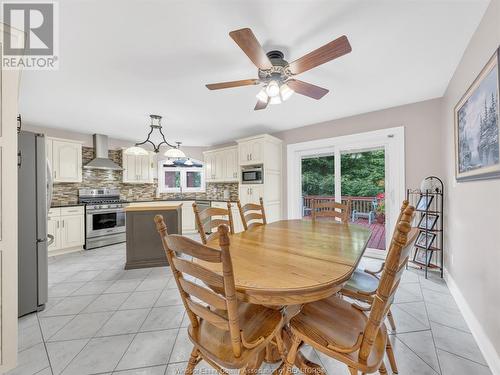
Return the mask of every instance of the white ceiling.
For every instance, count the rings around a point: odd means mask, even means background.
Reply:
[[[300,1],[204,1],[60,0],[60,70],[52,72],[30,71],[23,72],[20,110],[26,123],[87,133],[100,132],[119,139],[139,141],[147,134],[148,113],[162,114],[168,141],[182,140],[185,145],[210,145],[261,132],[273,132],[351,115],[442,96],[468,42],[488,5],[489,0],[405,1],[400,0]],[[209,92],[203,84],[257,77],[256,68],[228,35],[228,31],[250,26],[266,50],[280,48],[285,54],[285,59],[292,61],[343,34],[348,36],[353,49],[352,53],[300,75],[299,79],[327,88],[331,92],[319,101],[296,94],[285,103],[260,111],[253,111],[258,87],[246,87]]]

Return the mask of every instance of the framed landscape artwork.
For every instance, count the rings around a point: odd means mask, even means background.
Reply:
[[[499,61],[500,47],[491,58],[467,91],[455,108],[455,160],[456,180],[460,181],[489,178],[500,178],[499,120]]]

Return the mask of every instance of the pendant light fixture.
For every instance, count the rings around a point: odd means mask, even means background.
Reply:
[[[168,142],[165,138],[165,136],[162,131],[162,127],[161,122],[162,116],[153,114],[149,116],[151,120],[150,126],[150,130],[145,141],[138,143],[131,147],[125,150],[125,153],[131,155],[147,155],[148,151],[141,146],[148,143],[152,146],[155,153],[160,153],[160,147],[164,144],[171,147],[164,154],[167,158],[172,159],[184,159],[187,157],[181,149],[180,151],[181,142],[174,142],[177,144],[174,145]],[[150,138],[150,137],[156,128],[161,136],[162,141],[156,145]]]

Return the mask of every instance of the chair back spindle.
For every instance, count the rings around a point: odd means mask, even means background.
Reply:
[[[176,283],[192,326],[197,328],[204,321],[218,328],[229,332],[233,353],[236,358],[241,356],[242,345],[238,315],[238,305],[232,263],[229,249],[230,245],[228,226],[220,224],[217,229],[220,249],[212,248],[180,235],[169,235],[162,215],[156,215],[155,222],[162,241],[163,247],[171,266]],[[190,257],[213,263],[220,263],[222,268],[222,276],[190,260]],[[220,294],[209,288],[204,285],[210,285],[220,290]],[[205,284],[195,283],[193,279],[198,279]]]
[[[228,225],[231,234],[234,234],[234,227],[231,206],[230,202],[227,202],[227,209],[212,207],[210,207],[200,211],[196,203],[193,203],[193,209],[195,216],[195,221],[202,243],[206,244],[213,239],[218,238],[220,232],[212,230],[222,225]]]

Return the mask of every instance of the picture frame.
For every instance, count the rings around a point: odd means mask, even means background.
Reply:
[[[426,211],[429,209],[434,197],[433,195],[422,194],[420,197],[416,207],[417,212],[418,211]]]
[[[500,178],[500,128],[499,124],[500,94],[500,71],[499,67],[500,55],[500,48],[498,48],[454,108],[455,148],[455,177],[458,182],[481,179]]]
[[[436,235],[437,234],[424,231],[421,230],[415,242],[415,246],[424,249],[430,249],[436,237]]]
[[[433,253],[432,249],[427,251],[424,249],[419,248],[415,248],[415,254],[414,252],[413,262],[419,264],[426,266],[429,266],[430,263],[432,258]]]
[[[424,213],[421,218],[418,224],[418,228],[421,229],[426,230],[433,230],[436,224],[439,217],[439,215],[435,214]]]

